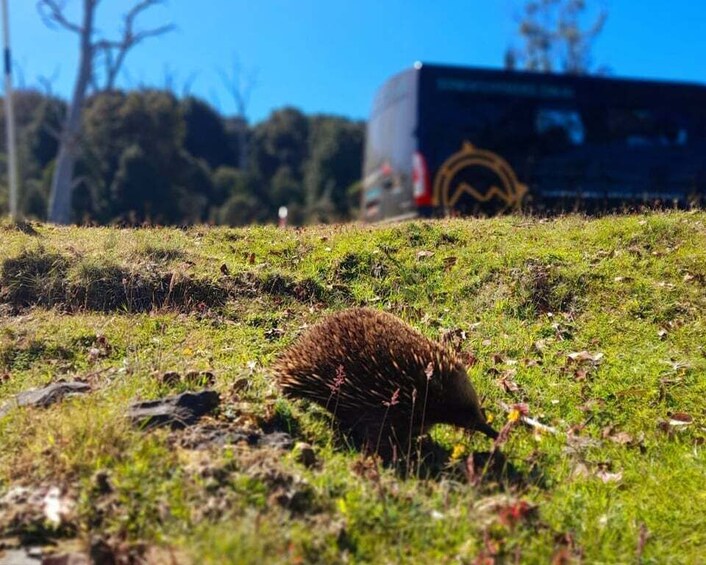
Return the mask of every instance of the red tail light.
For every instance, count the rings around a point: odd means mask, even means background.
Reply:
[[[430,206],[432,203],[431,184],[428,171],[424,157],[420,152],[413,153],[413,168],[412,172],[413,194],[417,206]]]

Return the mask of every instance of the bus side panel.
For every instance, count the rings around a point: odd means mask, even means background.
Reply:
[[[504,159],[526,193],[524,203],[532,209],[611,208],[643,202],[677,203],[683,205],[704,200],[706,169],[706,89],[700,86],[678,85],[586,77],[573,77],[447,67],[423,66],[420,72],[418,130],[418,151],[424,156],[433,182],[450,177],[450,166],[440,175],[445,164],[467,151],[483,152]],[[459,187],[470,187],[484,197],[500,187],[502,179],[493,170],[476,165],[456,171],[449,183],[451,193]],[[464,193],[457,213],[493,213],[505,208],[505,202],[494,200],[482,201]]]

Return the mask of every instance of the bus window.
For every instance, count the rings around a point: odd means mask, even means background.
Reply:
[[[544,108],[539,108],[536,115],[535,125],[537,134],[541,137],[559,138],[567,144],[576,145],[583,145],[585,138],[585,131],[580,115],[576,110],[568,109]]]

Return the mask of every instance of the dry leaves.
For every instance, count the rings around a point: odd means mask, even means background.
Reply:
[[[623,479],[623,475],[622,471],[615,472],[611,470],[610,463],[599,463],[596,468],[590,469],[586,463],[580,462],[573,468],[572,475],[573,478],[597,478],[604,483],[619,482]]]
[[[446,272],[450,271],[457,262],[457,257],[453,256],[449,256],[451,257],[445,257],[443,261],[444,269]]]
[[[604,354],[599,352],[592,354],[586,350],[575,352],[567,354],[567,365],[571,362],[579,364],[584,363],[589,363],[595,365],[601,363],[604,356]]]

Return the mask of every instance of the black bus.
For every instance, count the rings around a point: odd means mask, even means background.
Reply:
[[[497,213],[518,208],[539,211],[582,209],[588,211],[644,204],[687,206],[706,204],[706,85],[536,73],[419,64],[392,77],[378,90],[368,124],[363,175],[362,216],[366,222],[424,216]]]

